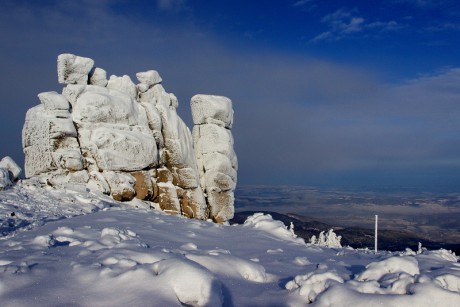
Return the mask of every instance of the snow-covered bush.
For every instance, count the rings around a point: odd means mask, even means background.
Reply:
[[[323,230],[319,235],[317,239],[315,235],[313,235],[310,239],[310,243],[314,245],[323,246],[321,247],[338,248],[342,248],[341,241],[342,236],[337,236],[337,234],[332,230],[334,229],[330,229],[326,234]]]

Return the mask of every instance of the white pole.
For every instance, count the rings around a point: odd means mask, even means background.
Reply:
[[[375,215],[375,254],[377,254],[378,246],[378,215]]]

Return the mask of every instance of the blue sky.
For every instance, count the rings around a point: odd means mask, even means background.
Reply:
[[[456,1],[403,0],[373,1],[326,1],[312,0],[246,1],[161,0],[153,1],[105,0],[67,0],[45,1],[3,0],[0,4],[0,38],[2,42],[0,72],[0,156],[10,155],[22,164],[21,132],[26,110],[40,102],[36,96],[41,91],[60,90],[56,74],[56,56],[65,52],[90,57],[110,74],[135,76],[135,72],[156,69],[162,75],[166,89],[179,97],[179,112],[191,128],[190,97],[198,93],[226,95],[233,100],[235,112],[234,138],[240,165],[239,184],[276,184],[345,185],[448,186],[460,191],[460,12],[460,4]]]

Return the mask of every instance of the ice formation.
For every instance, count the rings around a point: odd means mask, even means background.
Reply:
[[[177,114],[178,100],[173,94],[166,92],[161,83],[162,79],[156,70],[136,73],[137,85],[126,75],[120,77],[112,75],[108,80],[106,71],[94,65],[94,60],[70,54],[60,54],[58,58],[58,82],[64,85],[62,93],[45,92],[38,95],[41,104],[30,109],[27,113],[23,131],[23,148],[25,155],[25,177],[36,177],[44,184],[60,187],[79,185],[111,195],[115,200],[128,201],[137,198],[155,203],[164,211],[199,219],[212,219],[217,222],[225,222],[233,217],[234,190],[236,183],[237,161],[233,148],[233,138],[230,130],[233,123],[233,112],[231,100],[225,97],[206,95],[193,96],[191,103],[195,127],[193,137],[189,129]]]

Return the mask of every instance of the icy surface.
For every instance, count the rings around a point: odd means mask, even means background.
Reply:
[[[376,255],[368,251],[338,248],[332,249],[304,243],[280,222],[273,220],[269,215],[257,214],[250,216],[244,225],[222,225],[170,215],[150,209],[148,204],[139,200],[121,204],[108,197],[81,190],[42,189],[32,179],[0,192],[0,300],[3,306],[61,306],[66,305],[91,306],[304,306],[310,302],[315,306],[460,306],[460,267],[459,258],[444,250],[407,254],[382,252]]]

